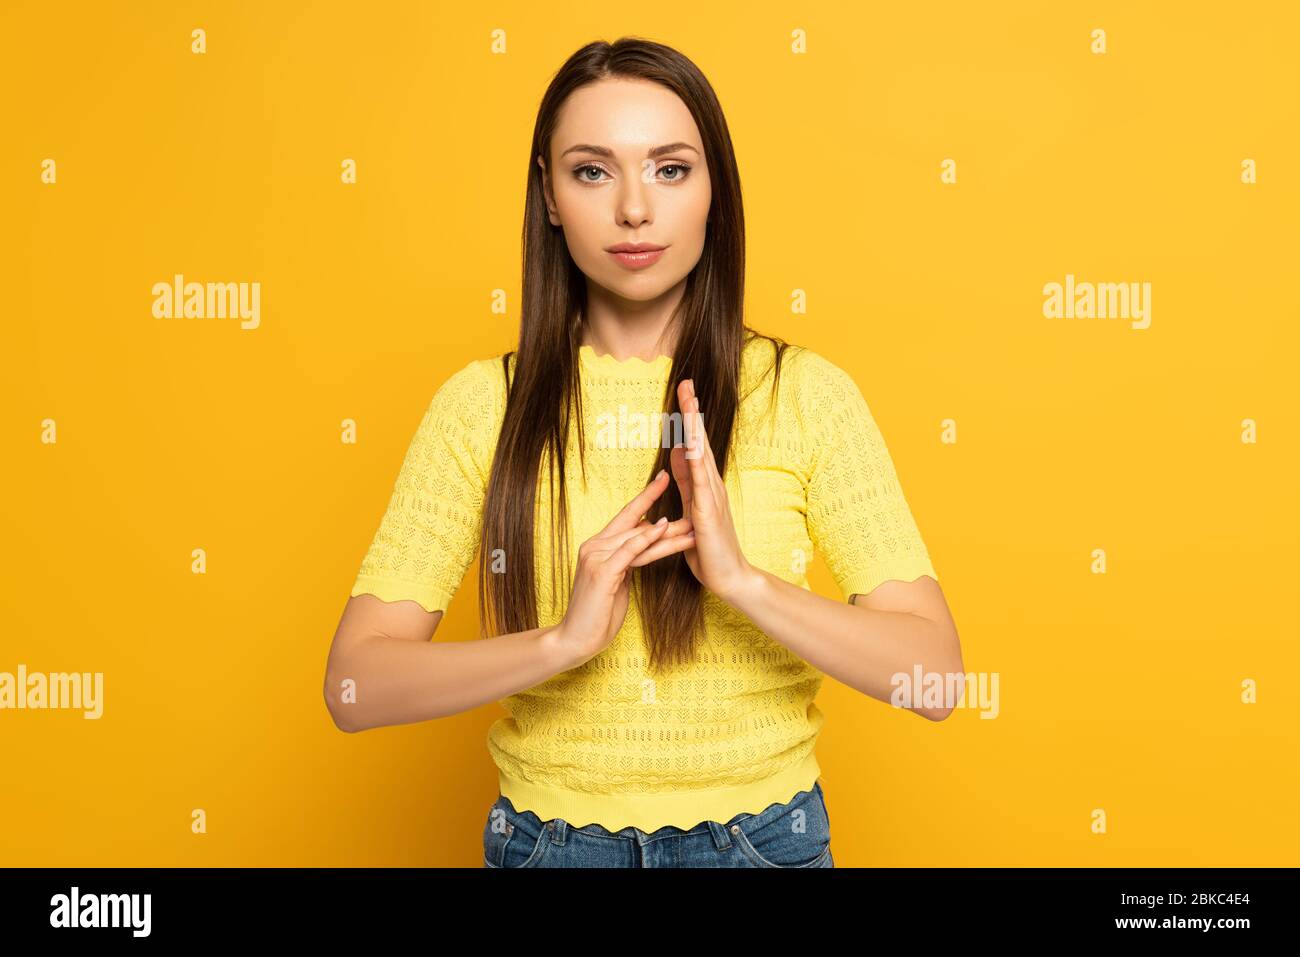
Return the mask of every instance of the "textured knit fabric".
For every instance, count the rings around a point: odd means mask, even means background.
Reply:
[[[695,661],[652,678],[633,591],[624,626],[599,656],[500,701],[507,714],[490,727],[486,745],[498,768],[500,791],[518,808],[580,827],[595,822],[609,829],[679,827],[760,811],[811,787],[821,773],[813,749],[825,717],[813,702],[824,675],[705,590],[705,631]],[[771,405],[773,348],[767,340],[753,339],[743,352],[741,404],[724,479],[742,552],[751,564],[807,589],[806,569],[819,553],[845,598],[868,593],[884,581],[937,577],[904,495],[887,447],[859,388],[849,375],[818,353],[794,346],[783,357],[778,399]],[[476,553],[484,496],[505,406],[506,386],[499,357],[470,361],[438,388],[410,443],[385,512],[350,593],[415,601],[428,611],[446,610]],[[576,428],[569,441],[570,566],[558,581],[572,583],[577,545],[595,534],[649,482],[657,456],[672,358],[617,360],[583,345],[580,350],[587,465],[586,487],[577,464]],[[550,508],[545,478],[538,483],[535,545],[539,627],[562,621],[570,587],[551,590]]]

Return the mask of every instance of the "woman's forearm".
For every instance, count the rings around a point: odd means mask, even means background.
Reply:
[[[837,602],[791,583],[754,566],[744,583],[724,599],[748,617],[760,630],[822,672],[875,699],[890,703],[895,689],[895,676],[901,673],[910,680],[918,664],[924,674],[956,674],[962,670],[960,646],[951,630],[927,618],[907,612],[886,611]],[[931,719],[943,719],[953,708],[909,708]]]
[[[412,640],[375,635],[357,638],[344,653],[332,657],[327,666],[325,700],[338,728],[352,732],[378,727],[417,722],[459,713],[534,686],[572,666],[567,651],[555,641],[555,626],[475,640],[450,642]]]

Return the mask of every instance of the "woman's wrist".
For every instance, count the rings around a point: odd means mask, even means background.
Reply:
[[[745,561],[735,577],[733,583],[717,594],[720,599],[743,613],[749,607],[759,594],[768,584],[765,571]]]
[[[558,624],[541,629],[537,637],[537,643],[552,673],[557,674],[571,669],[582,663],[582,660],[576,657],[573,650],[573,644],[563,632],[563,621]]]

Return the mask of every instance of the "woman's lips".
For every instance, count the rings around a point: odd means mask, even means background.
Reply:
[[[666,248],[636,252],[613,252],[609,253],[622,267],[634,270],[644,268],[656,262],[666,250]]]

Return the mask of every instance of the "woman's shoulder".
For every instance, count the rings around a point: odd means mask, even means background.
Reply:
[[[774,385],[775,348],[772,342],[760,336],[747,342],[744,357],[748,383],[742,388],[739,433],[744,441],[770,442],[778,439],[794,448],[816,448],[834,440],[834,436],[852,423],[864,420],[866,401],[852,375],[822,352],[802,344],[786,343],[781,357],[779,381]]]
[[[765,392],[770,394],[776,381],[777,345],[784,346],[781,351],[778,390],[778,403],[784,413],[796,415],[848,400],[858,390],[856,382],[849,373],[823,353],[805,345],[758,335],[747,341],[743,354],[743,380],[747,382],[745,391],[756,397]]]
[[[504,412],[507,389],[502,355],[469,359],[442,378],[434,391],[431,407],[469,427],[488,427],[497,422]]]

